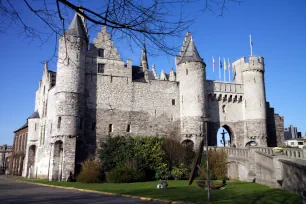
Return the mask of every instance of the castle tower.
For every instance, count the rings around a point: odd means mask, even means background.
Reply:
[[[240,63],[240,67],[236,70],[241,70],[241,80],[244,85],[244,115],[246,134],[244,145],[251,141],[255,141],[258,146],[267,146],[267,137],[266,104],[265,84],[264,79],[264,58],[255,56],[249,56],[249,62],[237,63],[238,67]]]
[[[183,46],[179,56],[176,57],[177,75],[177,81],[179,81],[180,97],[180,104],[181,126],[181,134],[183,137],[182,139],[190,138],[195,143],[196,147],[201,138],[200,135],[202,133],[203,125],[201,117],[206,116],[205,103],[205,95],[206,65],[201,58],[195,46],[190,33],[188,32],[184,40]]]
[[[67,179],[70,172],[74,173],[75,167],[76,138],[82,136],[83,126],[84,102],[85,74],[85,60],[88,42],[86,30],[81,17],[76,13],[68,29],[63,36],[60,37],[59,42],[59,47],[57,69],[56,94],[56,118],[54,122],[56,126],[56,130],[52,137],[53,144],[51,154],[52,163],[49,178],[53,180],[58,179]]]
[[[150,80],[148,78],[148,65],[147,54],[145,42],[144,42],[141,56],[141,60],[140,65],[143,69],[145,79],[146,81]]]

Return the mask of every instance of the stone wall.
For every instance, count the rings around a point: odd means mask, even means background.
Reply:
[[[252,147],[247,149],[229,148],[217,148],[225,151],[228,155],[228,176],[232,179],[238,179],[244,181],[251,181],[255,178],[255,182],[269,186],[273,188],[280,188],[299,194],[304,191],[306,191],[306,161],[304,155],[306,153],[305,149],[299,151],[289,148],[284,150],[284,154],[273,151],[272,148],[264,147]]]
[[[173,132],[178,132],[180,128],[179,127],[180,116],[179,105],[178,86],[177,82],[162,81],[152,80],[147,83],[141,82],[132,82],[131,78],[119,77],[114,77],[102,75],[97,75],[97,105],[96,122],[97,147],[99,147],[99,141],[109,135],[136,135],[143,136],[168,135]],[[174,100],[174,104],[172,104],[172,100]],[[128,133],[128,125],[130,130]]]
[[[276,184],[275,174],[274,173],[273,156],[257,151],[255,155],[256,175],[256,182],[262,184],[263,184],[274,187]]]
[[[284,146],[285,142],[284,144],[284,117],[279,115],[280,114],[274,114],[275,126],[276,136],[277,146]]]
[[[295,193],[300,194],[304,191],[306,191],[306,164],[305,160],[300,162],[296,161],[295,162],[287,160],[282,159],[278,160],[281,162],[282,166],[282,179],[283,177],[282,184],[282,188]]]

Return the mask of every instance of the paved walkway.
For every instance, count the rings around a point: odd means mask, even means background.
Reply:
[[[0,204],[35,204],[39,203],[48,204],[66,204],[70,203],[74,204],[105,203],[116,204],[120,203],[151,204],[156,204],[160,202],[154,201],[144,201],[137,199],[120,196],[116,196],[100,194],[96,193],[83,192],[75,190],[69,190],[42,186],[34,184],[14,181],[0,176]]]

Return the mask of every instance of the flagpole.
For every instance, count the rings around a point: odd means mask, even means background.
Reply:
[[[231,82],[230,73],[230,66],[231,68],[229,59],[228,57],[228,70],[229,78],[229,82]]]
[[[223,67],[224,73],[224,82],[226,82],[225,74],[226,68],[226,64],[224,63],[223,65],[224,69]],[[225,63],[225,58],[223,58],[224,60]]]
[[[229,82],[231,82],[230,74],[230,70],[228,70],[229,76]]]
[[[220,71],[221,67],[220,64],[221,66],[220,56],[219,59],[219,81],[221,81],[221,75]]]
[[[212,57],[213,65],[212,69],[213,68],[214,81],[216,77],[215,78],[215,73],[214,72],[215,66],[214,57]]]
[[[252,42],[251,35],[249,35],[250,39],[250,45],[251,57],[252,55]]]

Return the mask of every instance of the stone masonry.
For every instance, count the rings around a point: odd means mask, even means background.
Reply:
[[[217,132],[220,127],[226,128],[230,134],[231,145],[237,147],[270,145],[269,140],[279,143],[280,133],[276,133],[283,124],[280,117],[272,117],[266,105],[266,97],[264,79],[264,58],[254,56],[240,58],[233,63],[234,82],[220,82],[206,79],[206,64],[200,56],[190,33],[186,34],[181,51],[175,60],[177,70],[171,69],[169,75],[163,71],[158,76],[154,64],[150,70],[145,45],[141,54],[140,65],[133,65],[131,60],[123,61],[104,26],[92,43],[89,42],[86,25],[81,17],[77,13],[68,29],[59,41],[57,72],[50,71],[45,63],[42,79],[36,92],[35,109],[32,115],[28,119],[28,135],[24,165],[23,176],[45,178],[52,180],[66,180],[70,172],[75,173],[79,171],[81,162],[90,155],[95,154],[101,143],[107,136],[125,135],[136,136],[173,136],[196,147],[203,133],[203,119],[209,118],[208,125],[209,145],[217,145]],[[268,135],[273,131],[272,138]]]

